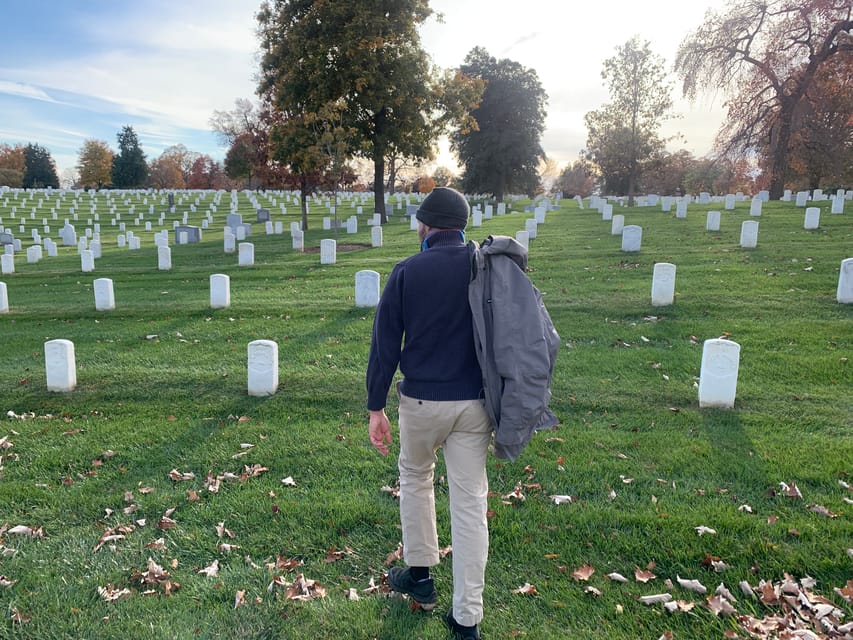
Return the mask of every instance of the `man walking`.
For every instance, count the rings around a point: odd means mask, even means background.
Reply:
[[[464,195],[450,188],[437,187],[424,199],[416,214],[421,251],[395,265],[376,309],[366,380],[371,444],[386,456],[391,439],[390,425],[384,410],[390,385],[398,367],[404,376],[398,387],[400,452],[398,462],[400,477],[400,509],[405,567],[391,567],[387,582],[393,590],[410,596],[426,610],[434,609],[437,598],[430,567],[439,563],[433,483],[437,449],[442,448],[448,477],[453,558],[453,601],[444,619],[454,638],[479,640],[478,625],[483,617],[482,597],[488,550],[487,499],[488,485],[485,464],[493,427],[483,402],[483,380],[474,345],[472,316],[468,293],[472,264],[464,233],[470,210]]]

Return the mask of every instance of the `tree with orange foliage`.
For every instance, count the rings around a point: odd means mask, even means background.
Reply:
[[[766,147],[768,158],[766,170],[770,175],[770,198],[781,198],[790,157],[794,119],[798,108],[821,70],[835,56],[850,56],[853,51],[853,8],[849,0],[743,0],[730,3],[720,12],[709,10],[702,25],[681,42],[675,62],[675,69],[682,79],[684,95],[692,99],[706,87],[732,91],[732,97],[727,103],[728,119],[718,135],[718,146],[726,153],[745,153]]]

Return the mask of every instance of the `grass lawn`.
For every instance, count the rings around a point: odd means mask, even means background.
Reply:
[[[386,595],[382,579],[400,544],[395,450],[384,459],[368,443],[364,377],[374,310],[354,307],[354,274],[363,268],[379,271],[383,286],[395,262],[417,250],[417,237],[398,211],[384,227],[384,246],[372,249],[366,214],[353,236],[339,229],[337,264],[321,265],[318,251],[327,206],[313,203],[303,253],[292,250],[290,235],[267,235],[254,224],[255,265],[239,268],[236,254],[223,252],[224,197],[200,244],[172,245],[172,270],[159,272],[153,234],[135,223],[134,211],[166,210],[160,195],[100,195],[78,195],[78,235],[97,212],[104,252],[92,273],[83,273],[76,247],[60,247],[59,255],[28,265],[25,250],[15,256],[15,273],[4,275],[11,310],[0,318],[0,630],[2,638],[256,638],[445,639],[442,617],[451,600],[450,555],[434,570],[440,603],[434,615],[411,610],[407,601]],[[560,427],[537,435],[517,462],[489,459],[491,544],[483,638],[734,638],[783,636],[780,626],[795,618],[818,637],[832,637],[826,629],[850,623],[853,608],[853,306],[835,302],[840,262],[853,255],[853,214],[832,215],[825,200],[819,230],[803,229],[804,209],[783,201],[764,204],[756,249],[739,248],[741,222],[750,219],[748,200],[723,213],[720,232],[705,231],[705,214],[724,205],[690,205],[686,220],[655,207],[613,208],[644,230],[640,253],[625,253],[598,212],[564,200],[530,240],[530,277],[540,289],[563,343],[551,389]],[[742,346],[735,409],[699,409],[697,390],[703,340],[724,335]],[[56,194],[24,203],[0,192],[0,223],[26,242],[46,217],[54,240],[74,196],[65,193],[55,221]],[[247,344],[261,338],[278,343],[280,384],[276,395],[260,398],[247,395]],[[44,341],[70,339],[76,350],[77,388],[68,394],[46,391]],[[651,306],[651,276],[656,261],[677,265],[675,305]],[[495,216],[467,234],[474,239],[520,231],[529,217],[518,200],[511,215]],[[190,224],[200,225],[214,194],[180,195],[166,229],[186,211]],[[231,276],[231,307],[210,310],[208,282],[214,272]],[[450,545],[443,462],[439,453],[436,490],[441,545]],[[256,196],[288,230],[299,206],[280,195]],[[142,240],[141,250],[118,249],[111,205]],[[95,311],[93,280],[112,278],[117,309]],[[337,210],[342,219],[354,214],[359,201],[345,198]],[[243,192],[238,205],[247,222],[254,219],[254,207]],[[642,598],[669,593],[673,612]],[[721,584],[732,596],[714,597]]]

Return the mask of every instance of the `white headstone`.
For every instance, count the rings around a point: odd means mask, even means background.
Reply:
[[[688,203],[687,199],[682,199],[677,202],[676,209],[676,218],[681,219],[686,219],[687,215],[687,209]]]
[[[735,203],[736,199],[734,194],[728,194],[725,196],[724,207],[725,210],[733,210],[735,207]]]
[[[102,254],[102,250],[101,241],[95,240],[90,243],[89,248],[92,252],[95,259],[101,258]]]
[[[246,230],[244,226],[243,225],[239,225],[236,229],[236,240],[241,241],[245,240],[246,236]]]
[[[796,196],[796,206],[801,207],[805,207],[809,199],[809,191],[799,191]]]
[[[837,292],[837,302],[844,304],[849,304],[853,303],[853,258],[847,258],[841,262]]]
[[[228,234],[224,234],[224,253],[234,253],[236,250],[236,239],[234,235]]]
[[[756,217],[761,216],[762,210],[763,200],[758,197],[754,197],[751,201],[750,210],[749,215]]]
[[[299,252],[304,252],[304,232],[300,230],[297,230],[291,234],[292,244],[292,250]]]
[[[417,230],[418,228],[418,222],[417,218],[413,215],[414,216],[410,216],[410,230]]]
[[[624,215],[620,214],[616,214],[612,216],[611,227],[611,235],[620,235],[623,233],[624,225]]]
[[[45,366],[46,372],[47,390],[53,392],[69,392],[74,390],[77,382],[74,344],[70,340],[56,339],[44,342]]]
[[[240,242],[238,245],[238,266],[254,266],[254,244],[246,242]]]
[[[675,291],[676,265],[669,263],[655,263],[653,271],[653,279],[651,295],[651,304],[654,306],[667,306],[673,304]]]
[[[604,203],[602,210],[602,220],[606,221],[611,220],[612,222],[613,212],[613,205],[609,203]]]
[[[723,339],[712,339],[704,341],[699,386],[699,407],[731,408],[734,406],[739,366],[740,345],[732,341]]]
[[[516,240],[527,249],[529,248],[529,233],[525,230],[520,230],[516,232],[515,237]]]
[[[383,246],[383,230],[381,226],[373,226],[371,230],[371,243],[374,248]]]
[[[720,229],[721,211],[708,211],[706,219],[706,230],[711,231],[719,231]]]
[[[122,234],[118,234],[120,235],[117,235],[117,246],[120,248],[124,248],[126,245],[126,236]]]
[[[527,231],[529,239],[535,239],[537,236],[537,232],[538,224],[536,219],[525,219],[525,231]]]
[[[356,307],[377,307],[380,296],[380,273],[370,270],[360,270],[355,275],[355,303]]]
[[[831,210],[831,214],[844,214],[844,205],[845,199],[843,195],[836,195],[832,200]]]
[[[209,279],[210,285],[210,308],[217,309],[228,308],[230,305],[230,276],[223,274],[212,274]]]
[[[642,238],[642,227],[637,225],[628,225],[623,228],[622,235],[622,241],[621,250],[624,252],[636,252],[640,251]]]
[[[757,245],[759,223],[756,221],[748,220],[743,222],[741,226],[740,245],[743,248],[755,248]]]
[[[326,216],[327,217],[323,217],[322,224],[322,229],[325,230],[331,230],[332,226],[332,221],[330,217]],[[293,229],[291,229],[291,233],[293,233]]]
[[[804,224],[804,229],[810,230],[819,228],[820,218],[820,207],[809,207],[805,209]]]
[[[165,271],[172,269],[171,250],[167,245],[162,245],[157,248],[158,258],[158,270]]]
[[[39,245],[34,245],[27,248],[27,263],[37,263],[41,259],[42,253],[42,247]]]
[[[483,222],[483,214],[479,211],[473,211],[472,214],[472,227],[481,227]]]
[[[95,307],[97,311],[110,311],[115,309],[115,302],[113,282],[110,278],[97,278],[94,282]]]
[[[94,255],[92,251],[87,249],[88,250],[84,250],[80,253],[81,261],[81,270],[85,273],[94,271]]]
[[[534,211],[534,218],[537,223],[542,224],[545,222],[546,211],[546,207],[536,207]]]
[[[336,241],[332,239],[323,239],[320,243],[320,260],[321,264],[336,264]]]
[[[252,396],[264,396],[273,395],[277,390],[279,381],[278,358],[278,346],[276,342],[269,340],[256,340],[248,343],[248,394]]]
[[[347,219],[346,228],[348,234],[353,234],[357,233],[358,227],[358,220],[356,216],[351,216]]]
[[[4,282],[0,282],[0,313],[9,313],[9,308],[7,286]]]
[[[661,199],[661,208],[662,212],[670,212],[672,204],[672,196],[663,196]]]

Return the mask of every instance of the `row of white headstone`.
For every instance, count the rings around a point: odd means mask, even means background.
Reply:
[[[704,341],[699,384],[699,407],[733,408],[735,399],[739,366],[740,344],[724,339],[713,339]],[[247,343],[247,391],[250,396],[270,396],[277,392],[279,385],[279,367],[278,346],[275,341],[262,339]],[[44,347],[47,390],[51,392],[73,392],[77,384],[77,373],[75,347],[72,341],[65,339],[55,339],[44,342]]]
[[[372,270],[360,270],[355,275],[355,306],[360,307],[374,307],[378,305],[380,294],[380,274]],[[209,277],[210,309],[222,309],[230,307],[231,302],[230,283],[230,277],[225,274],[213,274]],[[114,281],[109,278],[98,278],[93,281],[95,307],[96,311],[113,311],[116,307],[114,288]],[[0,313],[10,312],[7,284],[0,281]]]

